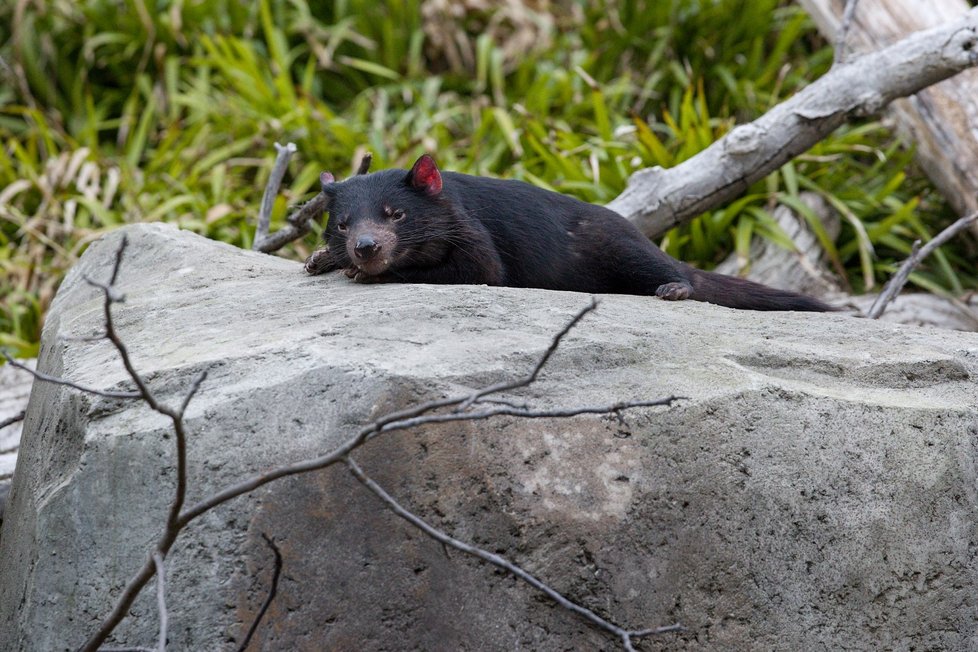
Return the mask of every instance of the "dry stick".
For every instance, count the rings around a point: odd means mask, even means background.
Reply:
[[[119,392],[99,390],[81,385],[59,378],[42,373],[28,367],[18,362],[14,359],[4,350],[2,353],[7,362],[13,366],[29,373],[35,378],[42,381],[65,386],[90,394],[115,399],[138,399],[143,396],[138,392]]]
[[[104,291],[103,313],[105,324],[105,334],[115,347],[128,374],[137,387],[140,398],[153,410],[171,419],[175,436],[177,477],[175,490],[167,518],[166,525],[154,552],[150,554],[140,571],[133,577],[124,589],[113,610],[98,629],[80,649],[86,652],[94,652],[123,619],[135,598],[156,571],[156,556],[165,557],[175,541],[181,528],[178,523],[178,517],[186,496],[187,470],[187,436],[183,419],[187,404],[197,392],[206,376],[206,371],[199,374],[182,402],[179,411],[161,404],[150,391],[144,380],[136,370],[126,347],[115,328],[111,309],[113,304],[125,300],[114,287],[128,242],[124,236],[117,250],[110,282],[106,284],[85,278],[90,284]]]
[[[495,384],[472,393],[468,400],[463,403],[458,409],[462,411],[483,396],[525,386],[534,382],[537,376],[557,348],[563,338],[583,317],[597,308],[598,300],[592,295],[590,304],[584,308],[570,321],[564,327],[553,339],[550,345],[529,375],[516,381],[505,381]]]
[[[21,410],[20,412],[0,422],[0,429],[2,429],[21,421],[25,419],[26,414],[26,410]],[[7,452],[5,451],[0,451],[0,453]]]
[[[437,409],[459,405],[470,401],[472,394],[438,399],[390,413],[365,426],[353,437],[328,454],[295,464],[277,468],[233,485],[188,508],[180,517],[181,524],[186,524],[208,510],[220,504],[282,477],[317,470],[334,464],[368,439],[381,433],[421,425],[416,421],[410,421]],[[553,337],[547,350],[530,375],[513,383],[500,383],[498,391],[526,386],[534,381],[542,366],[550,357],[569,330],[565,327]],[[596,302],[592,297],[592,303],[582,308],[569,322],[576,325],[584,315],[596,309]],[[464,415],[458,415],[454,420],[465,420]],[[410,423],[410,425],[394,427],[397,423]],[[677,400],[671,396],[667,401]]]
[[[261,534],[274,554],[275,562],[268,595],[248,631],[245,638],[239,647],[237,652],[244,652],[247,648],[262,619],[268,610],[277,592],[278,585],[283,563],[281,552],[272,539],[264,533]]]
[[[278,191],[292,155],[297,151],[296,145],[290,142],[283,146],[276,142],[275,146],[277,153],[275,162],[264,191],[259,213],[258,224],[253,243],[253,250],[260,251],[269,233],[271,214]]]
[[[322,215],[325,211],[327,206],[327,196],[321,192],[287,217],[288,225],[273,234],[267,234],[268,228],[267,221],[262,231],[261,213],[259,219],[259,226],[253,246],[254,250],[269,253],[276,251],[288,243],[303,237],[311,231],[311,222]],[[270,177],[264,192],[262,206],[264,211],[265,198],[269,197],[274,198],[278,193],[281,177],[275,178],[274,174]],[[360,161],[356,174],[361,175],[368,173],[372,160],[372,156],[368,151]]]
[[[834,66],[824,75],[753,122],[739,125],[700,153],[668,170],[656,167],[641,170],[632,175],[624,192],[606,206],[634,222],[648,236],[655,237],[703,212],[721,205],[739,196],[753,184],[823,139],[852,116],[875,114],[895,99],[911,95],[978,63],[978,8],[973,8],[959,20],[935,28],[915,33],[884,49],[852,59],[844,65]]]
[[[858,0],[846,0],[845,7],[836,40],[834,55],[834,66],[844,62],[846,55],[847,43],[848,35],[852,25]]]
[[[261,211],[259,217],[259,224],[253,245],[253,250],[268,253],[276,251],[288,243],[303,237],[311,231],[311,222],[323,214],[327,205],[327,196],[321,192],[287,216],[287,225],[273,234],[268,234],[271,207],[278,192],[289,158],[295,150],[294,144],[290,143],[284,148],[276,143],[278,150],[275,166],[264,191]],[[268,203],[267,216],[265,207]]]
[[[581,616],[595,625],[621,638],[626,650],[633,650],[631,638],[677,631],[684,629],[679,624],[644,630],[629,631],[601,617],[589,609],[570,600],[535,576],[501,556],[459,540],[434,527],[402,506],[380,486],[363,472],[362,468],[349,456],[345,456],[344,460],[351,473],[366,487],[386,504],[393,512],[413,525],[424,533],[442,544],[476,557],[508,572],[545,594],[564,608]]]
[[[894,300],[907,281],[911,272],[919,263],[936,249],[973,223],[978,221],[978,211],[959,219],[943,230],[922,248],[920,240],[915,241],[910,255],[894,276],[886,285],[866,315],[869,319],[876,319],[880,317],[889,303]]]
[[[153,556],[156,572],[156,579],[157,599],[159,618],[159,633],[157,647],[157,652],[165,652],[167,639],[168,619],[165,597],[165,570],[163,557],[158,551],[154,551]]]

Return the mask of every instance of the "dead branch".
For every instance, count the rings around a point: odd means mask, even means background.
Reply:
[[[87,283],[103,291],[103,313],[105,324],[105,336],[115,347],[128,374],[137,387],[136,397],[141,398],[152,410],[170,418],[175,435],[177,475],[175,493],[168,516],[165,529],[155,549],[148,557],[142,569],[131,579],[118,600],[115,608],[103,622],[98,631],[82,646],[82,650],[94,652],[123,619],[136,596],[156,572],[156,556],[165,557],[180,532],[177,521],[186,493],[186,433],[183,418],[186,406],[191,398],[198,390],[206,374],[201,374],[193,383],[179,410],[175,410],[159,402],[136,370],[127,348],[116,331],[112,315],[112,304],[123,302],[124,298],[117,290],[115,285],[127,245],[127,239],[123,237],[117,250],[109,282],[103,283],[87,278]],[[66,385],[80,390],[79,386],[29,370],[36,379]],[[103,395],[107,393],[95,390],[88,393]],[[116,398],[134,398],[130,393]]]
[[[278,191],[292,155],[297,151],[296,145],[290,142],[283,146],[277,142],[273,144],[277,150],[276,159],[264,191],[259,213],[258,224],[252,249],[260,252],[268,237],[270,225],[271,214]]]
[[[140,392],[119,392],[99,390],[84,386],[39,372],[24,365],[14,359],[6,351],[2,351],[2,355],[11,366],[27,372],[32,375],[35,379],[51,383],[70,387],[84,393],[115,399],[137,399],[141,398]]]
[[[276,161],[264,191],[255,238],[252,246],[253,250],[268,253],[276,251],[290,242],[300,239],[311,231],[311,223],[325,212],[327,205],[327,197],[322,191],[287,217],[287,225],[273,234],[269,234],[271,211],[290,158],[297,150],[295,145],[291,143],[284,147],[275,142],[277,152]],[[366,174],[369,170],[373,156],[367,151],[362,158],[356,171],[357,175]]]
[[[274,566],[268,594],[263,604],[251,625],[244,639],[238,649],[238,652],[245,652],[264,615],[265,615],[277,593],[278,585],[283,563],[283,559],[280,551],[272,539],[266,534],[262,532],[262,536],[274,554]]]
[[[978,220],[978,211],[970,215],[959,219],[946,228],[921,248],[921,240],[915,241],[910,255],[890,281],[886,285],[866,315],[869,319],[877,319],[882,315],[886,307],[899,293],[907,281],[912,270],[924,259],[940,246],[952,238],[970,225]]]
[[[21,410],[20,412],[10,417],[0,421],[0,430],[14,424],[24,420],[26,415],[26,410]],[[0,454],[2,454],[9,451],[0,450]]]
[[[459,540],[434,527],[402,506],[387,492],[363,472],[362,468],[349,456],[345,456],[344,461],[352,474],[367,488],[379,498],[396,514],[413,525],[428,536],[442,544],[478,558],[508,572],[543,593],[566,609],[577,614],[600,628],[620,638],[625,650],[633,651],[632,639],[648,635],[680,631],[684,628],[679,624],[644,630],[627,630],[614,623],[603,618],[589,609],[569,599],[532,574],[501,556]]]
[[[824,138],[850,117],[877,113],[894,99],[911,95],[978,63],[978,12],[977,8],[971,10],[961,19],[939,27],[913,34],[893,45],[833,67],[828,73],[753,122],[739,126],[699,154],[668,170],[656,167],[639,171],[632,175],[624,192],[607,206],[632,221],[648,236],[655,237],[703,212],[719,206],[746,191],[748,187]]]

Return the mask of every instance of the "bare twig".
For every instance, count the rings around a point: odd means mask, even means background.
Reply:
[[[22,370],[32,375],[35,379],[72,388],[88,394],[117,399],[138,399],[142,397],[141,392],[119,392],[99,390],[85,386],[39,372],[18,362],[5,351],[2,354],[9,364],[14,367]]]
[[[26,415],[26,410],[21,410],[20,412],[12,416],[7,418],[0,422],[0,430],[14,424],[24,420]],[[5,451],[0,451],[1,453]]]
[[[259,225],[253,245],[253,250],[269,253],[276,251],[290,242],[300,239],[311,231],[311,222],[321,216],[327,210],[328,200],[325,194],[321,192],[287,217],[287,225],[273,234],[269,234],[267,220],[262,223],[266,202],[270,205],[268,209],[270,215],[271,205],[281,180],[280,176],[272,193],[273,174],[270,178],[263,197],[262,210],[259,216]],[[357,176],[368,173],[372,160],[372,155],[367,151],[361,160],[356,171]],[[281,146],[276,144],[281,158]],[[278,158],[275,165],[278,166]]]
[[[509,416],[527,419],[552,418],[567,418],[588,414],[617,414],[623,410],[647,407],[670,406],[674,402],[687,397],[671,396],[663,398],[641,401],[622,402],[592,406],[577,406],[568,408],[542,409],[535,410],[522,407],[503,404],[480,411],[468,412],[454,411],[444,414],[424,415],[392,422],[383,426],[379,431],[368,436],[368,440],[382,433],[408,429],[428,424],[483,420],[497,416]]]
[[[111,283],[105,284],[89,280],[91,284],[103,290],[104,295],[103,308],[106,338],[114,345],[127,372],[137,387],[139,396],[150,408],[171,420],[175,436],[176,458],[176,484],[165,527],[154,551],[147,558],[142,567],[130,580],[120,595],[112,611],[102,622],[99,628],[80,649],[86,652],[94,652],[123,619],[140,591],[156,572],[155,555],[165,557],[178,536],[181,529],[178,518],[186,496],[187,472],[187,435],[183,418],[188,401],[198,390],[206,374],[198,375],[178,411],[159,402],[135,368],[128,350],[115,328],[112,313],[112,305],[123,300],[114,287],[128,242],[124,236],[117,250],[111,277]]]
[[[489,386],[475,392],[458,408],[462,411],[483,396],[506,391],[531,384],[556,350],[564,336],[586,315],[596,309],[599,301],[592,295],[590,304],[581,309],[552,340],[550,345],[529,375],[514,381],[506,381]]]
[[[584,618],[593,624],[621,639],[626,650],[632,650],[632,639],[653,634],[677,631],[683,628],[678,624],[659,628],[631,631],[627,630],[612,622],[603,618],[589,609],[569,599],[538,578],[514,563],[501,556],[459,540],[434,527],[402,506],[380,486],[363,472],[362,468],[349,456],[345,456],[344,460],[351,473],[366,487],[379,498],[396,514],[413,525],[427,535],[442,544],[478,558],[506,571],[543,593],[566,609]]]
[[[834,55],[834,65],[842,64],[845,61],[848,44],[848,37],[853,21],[858,0],[846,0],[845,7],[836,40]]]
[[[879,318],[885,310],[887,305],[897,296],[905,284],[914,268],[924,259],[940,246],[952,238],[971,224],[978,221],[978,211],[957,220],[942,231],[921,248],[919,239],[914,244],[910,255],[894,276],[886,285],[868,312],[867,317],[873,319]]]
[[[167,639],[168,621],[168,615],[166,607],[165,590],[165,570],[163,557],[157,550],[152,555],[155,566],[156,574],[156,585],[157,601],[159,617],[159,633],[157,646],[156,648],[157,652],[165,652]]]
[[[276,251],[290,242],[300,239],[311,231],[311,222],[322,215],[326,209],[328,201],[326,195],[321,192],[287,217],[288,225],[264,238],[262,244],[253,248],[264,253]]]
[[[263,604],[251,625],[243,641],[239,647],[237,652],[244,652],[247,648],[262,619],[268,610],[273,600],[276,595],[280,576],[283,564],[282,554],[272,539],[264,533],[261,534],[274,554],[274,565],[273,574],[270,583],[269,592]]]
[[[252,248],[256,251],[262,251],[261,247],[267,238],[269,233],[271,213],[273,208],[275,199],[278,193],[291,157],[297,150],[296,144],[290,142],[285,147],[276,142],[275,146],[277,153],[275,162],[264,191],[259,213],[258,224]]]
[[[613,413],[624,409],[668,405],[680,398],[675,396],[647,401],[640,401],[600,406],[546,410],[523,410],[504,405],[473,413],[458,411],[434,415],[427,415],[436,409],[473,403],[473,394],[478,398],[488,393],[483,389],[473,393],[431,401],[400,411],[393,412],[365,426],[347,441],[325,455],[271,470],[237,483],[187,508],[179,517],[178,524],[182,527],[205,512],[220,504],[284,477],[320,470],[341,461],[345,456],[376,435],[412,428],[427,424],[468,421],[498,416],[511,416],[529,418],[563,418],[584,414]],[[529,375],[517,381],[499,383],[493,386],[494,393],[526,386],[534,382],[543,366],[573,325],[594,308],[594,302],[576,314],[561,331],[554,336],[550,345]]]

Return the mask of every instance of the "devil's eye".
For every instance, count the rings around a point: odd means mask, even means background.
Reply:
[[[337,229],[342,232],[343,232],[347,231],[348,227],[346,218],[343,218],[338,221],[337,225]]]
[[[404,210],[400,209],[396,209],[391,212],[391,217],[393,221],[399,221],[403,219],[406,215]]]

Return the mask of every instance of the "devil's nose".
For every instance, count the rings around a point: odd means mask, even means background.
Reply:
[[[380,249],[380,245],[371,235],[362,235],[357,240],[354,249],[356,256],[363,260],[368,260],[377,254]]]

